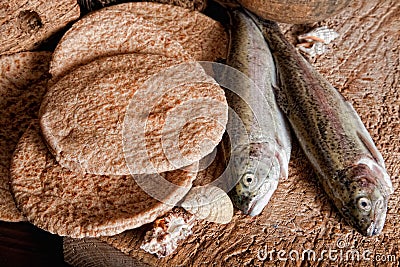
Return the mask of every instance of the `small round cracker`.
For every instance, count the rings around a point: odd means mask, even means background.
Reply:
[[[136,182],[139,177],[129,176],[99,176],[87,174],[76,173],[60,166],[48,150],[40,134],[38,122],[34,121],[22,137],[15,152],[11,169],[12,181],[12,188],[18,205],[30,222],[47,231],[63,236],[68,236],[76,238],[101,236],[118,234],[128,229],[132,229],[151,222],[171,209],[190,189],[191,183],[196,176],[197,165],[195,164],[185,170],[178,170],[162,174],[166,180],[178,186],[164,194],[163,202],[156,200],[143,191]]]
[[[209,61],[225,58],[227,49],[227,35],[221,24],[198,12],[192,11],[179,7],[154,3],[140,2],[122,4],[105,8],[87,15],[72,26],[59,43],[54,53],[50,71],[54,78],[60,77],[73,67],[87,63],[99,56],[138,52],[156,54],[186,59],[191,56],[196,60]]]
[[[69,73],[48,90],[41,107],[41,125],[44,137],[57,160],[61,165],[74,171],[103,175],[122,175],[163,172],[181,168],[198,161],[213,150],[222,138],[227,120],[227,105],[223,90],[215,83],[184,84],[177,87],[172,83],[172,88],[164,87],[165,92],[161,90],[163,80],[168,78],[162,76],[152,84],[154,90],[143,90],[142,86],[151,77],[172,66],[181,62],[161,55],[125,54],[96,60]],[[191,73],[188,67],[177,73],[181,80],[193,81],[200,72]],[[180,117],[186,124],[177,129],[164,132],[164,128],[176,124],[166,119]],[[199,116],[192,121],[188,121],[191,112],[203,113],[203,117]],[[198,81],[205,81],[210,78],[204,74]],[[197,104],[184,106],[185,103],[191,101]],[[172,142],[178,137],[178,143],[167,143]],[[129,117],[125,121],[125,112]],[[135,125],[138,130],[133,130]],[[146,114],[145,110],[151,112]]]

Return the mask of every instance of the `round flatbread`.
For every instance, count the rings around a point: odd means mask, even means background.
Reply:
[[[224,27],[218,22],[198,11],[193,11],[177,6],[148,2],[131,2],[112,6],[105,8],[108,10],[123,10],[144,18],[145,20],[153,23],[160,30],[170,33],[183,47],[195,60],[202,61],[213,61],[226,58],[228,43],[228,37]]]
[[[191,183],[196,176],[197,164],[183,170],[178,170],[160,175],[168,181],[181,187],[172,187],[176,190],[167,190],[162,202],[153,198],[143,191],[135,181],[138,177],[126,176],[98,176],[73,172],[60,166],[48,150],[40,134],[38,122],[36,120],[22,136],[14,155],[11,169],[12,187],[18,206],[31,223],[47,231],[63,236],[68,236],[76,238],[101,236],[118,234],[128,229],[132,229],[151,222],[171,209],[190,189]]]
[[[88,63],[97,57],[102,56],[137,52],[163,55],[187,60],[190,56],[197,60],[210,61],[225,58],[227,49],[227,35],[221,24],[196,11],[192,11],[179,7],[155,3],[140,2],[122,4],[105,8],[89,14],[74,24],[70,30],[63,36],[54,53],[50,71],[54,78],[60,77],[76,66]]]
[[[21,221],[26,220],[18,209],[17,209],[9,187],[9,171],[12,155],[20,137],[26,129],[33,118],[37,118],[37,114],[41,101],[46,89],[46,83],[50,76],[48,72],[51,56],[51,52],[24,52],[6,56],[0,56],[0,148],[0,220],[5,221]]]
[[[59,43],[53,55],[50,71],[55,80],[76,67],[87,63],[101,56],[109,56],[128,53],[156,54],[183,60],[189,60],[190,56],[177,41],[172,39],[168,33],[159,30],[150,22],[145,21],[144,19],[128,12],[119,10],[107,11],[100,10],[92,13],[77,22],[73,26],[63,37]]]
[[[227,120],[227,105],[224,92],[216,83],[212,83],[209,77],[199,70],[193,72],[190,66],[168,72],[164,75],[159,75],[164,70],[168,70],[182,62],[178,60],[159,55],[139,54],[125,54],[96,60],[69,73],[48,90],[41,107],[40,117],[43,134],[53,154],[61,165],[73,171],[103,175],[121,175],[164,172],[178,169],[198,161],[213,150],[222,138]],[[143,85],[148,80],[152,81],[150,88]],[[173,83],[162,86],[166,80]],[[155,80],[148,79],[156,76]],[[192,81],[198,79],[198,83]],[[187,84],[181,83],[187,80]]]

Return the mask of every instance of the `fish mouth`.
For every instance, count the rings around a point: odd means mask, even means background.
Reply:
[[[365,228],[359,232],[365,236],[372,237],[370,236],[379,235],[382,231],[384,226],[386,215],[387,214],[382,215],[382,214],[379,216],[374,218],[374,220],[372,220],[367,228]]]
[[[277,181],[269,181],[264,184],[262,188],[259,189],[258,193],[258,197],[252,200],[249,204],[248,208],[244,212],[246,215],[253,216],[259,215],[267,205],[269,202],[271,198],[277,187],[278,183]],[[263,194],[260,193],[263,192]]]
[[[255,207],[257,203],[257,201],[253,201],[252,203],[247,210],[243,211],[243,213],[250,216],[255,216],[259,214],[254,214],[254,212],[253,212]]]
[[[272,197],[273,192],[266,192],[265,194],[258,198],[252,201],[247,210],[244,211],[243,210],[244,214],[251,216],[256,216],[260,214],[268,203],[269,203],[270,198]]]
[[[371,224],[367,229],[365,235],[368,236],[372,236],[380,234],[382,230],[382,227],[380,227],[373,222],[371,222]]]
[[[382,199],[377,201],[372,211],[371,222],[364,234],[366,236],[372,236],[380,234],[383,230],[386,219],[387,210],[387,203],[385,199]]]
[[[371,223],[367,229],[366,230],[364,234],[366,236],[372,236],[380,234],[382,232],[384,225],[386,216],[384,214],[384,216],[379,218],[375,218],[375,221],[371,221]]]

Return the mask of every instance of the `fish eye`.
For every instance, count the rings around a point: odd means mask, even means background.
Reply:
[[[245,174],[242,179],[242,181],[244,185],[244,186],[248,187],[252,184],[254,180],[254,176],[251,174]]]
[[[371,205],[371,201],[369,199],[365,197],[361,197],[358,201],[357,204],[359,209],[361,209],[363,211],[368,212],[370,211],[372,207]]]

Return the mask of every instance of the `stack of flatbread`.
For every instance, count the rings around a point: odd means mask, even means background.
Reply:
[[[0,214],[2,220],[26,220],[51,233],[75,238],[109,236],[150,223],[169,212],[190,190],[198,174],[199,161],[212,152],[221,140],[227,123],[228,109],[223,89],[198,65],[197,61],[214,61],[226,58],[227,38],[224,28],[217,22],[199,12],[163,4],[140,2],[112,6],[90,13],[74,23],[61,39],[54,52],[27,52],[0,57],[1,75],[1,91],[6,97],[1,103],[2,120],[6,126],[1,129],[0,140],[6,149],[2,154],[0,199],[2,207]]]

